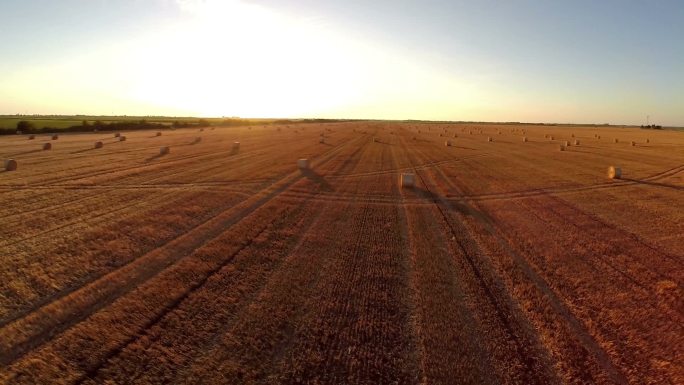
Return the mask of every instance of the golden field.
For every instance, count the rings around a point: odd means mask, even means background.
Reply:
[[[684,132],[595,126],[349,122],[221,128],[121,132],[125,141],[103,132],[72,134],[0,137],[0,160],[16,159],[17,171],[0,171],[0,384],[312,383],[471,384],[684,384]],[[400,188],[401,173],[415,173],[416,187]],[[621,166],[622,179],[607,179],[608,166]],[[299,158],[311,160],[310,170],[297,169]]]

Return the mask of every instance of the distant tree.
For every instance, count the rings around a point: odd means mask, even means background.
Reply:
[[[33,123],[29,121],[26,121],[22,120],[17,123],[17,131],[28,132],[29,132],[35,129],[35,127]]]
[[[210,125],[209,121],[208,121],[205,119],[200,119],[198,122],[198,126],[200,126],[205,127]]]
[[[87,120],[83,120],[82,122],[82,126],[84,127],[88,127],[89,126],[89,122]]]

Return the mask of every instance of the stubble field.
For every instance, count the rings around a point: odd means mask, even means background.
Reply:
[[[45,135],[0,137],[0,160],[15,158],[19,169],[0,173],[0,384],[308,383],[313,384],[684,384],[684,132],[600,127],[353,122],[234,128],[190,129],[127,132],[125,142],[108,133],[63,134],[56,141]],[[406,172],[416,174],[415,188],[400,188],[399,175]],[[622,167],[622,179],[608,180],[605,172],[610,165]],[[298,158],[311,159],[311,170],[297,170]],[[170,154],[160,155],[161,146],[169,146]],[[40,150],[49,141],[52,150]]]

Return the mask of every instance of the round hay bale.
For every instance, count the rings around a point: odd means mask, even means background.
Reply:
[[[571,137],[574,138],[575,136],[574,132],[573,134],[572,132]]]
[[[400,176],[400,185],[403,189],[404,187],[408,188],[411,188],[415,186],[415,175],[412,173],[402,173]]]
[[[447,147],[451,146],[451,142],[449,141],[445,141],[444,143],[446,147]]]
[[[554,139],[554,137],[552,136],[550,136],[550,140],[553,141]]]
[[[28,138],[28,140],[33,140],[35,139],[35,135],[29,135]]]
[[[608,178],[611,179],[620,179],[621,177],[621,169],[620,167],[610,166],[608,169]]]
[[[200,137],[196,137],[194,141],[194,143],[200,143],[202,140],[202,138]]]
[[[121,136],[122,135],[118,132],[114,134],[114,137],[117,138]]]
[[[635,141],[631,141],[631,146],[636,146],[636,142]]]
[[[490,137],[488,137],[487,140],[489,142],[493,142],[493,139]]]
[[[646,141],[646,143],[650,143],[650,140],[648,138],[644,141]]]
[[[580,144],[580,141],[576,139],[574,141],[574,145],[577,146],[581,145]]]
[[[52,140],[56,140],[60,137],[56,134],[53,134],[51,138]]]
[[[303,170],[305,169],[309,169],[310,167],[310,163],[308,159],[303,159],[305,158],[297,160],[297,164],[298,168]]]
[[[323,144],[324,142],[325,144],[325,139],[322,137],[319,139],[319,143]]]
[[[166,146],[164,146],[160,148],[160,155],[166,155],[170,153],[170,147]]]
[[[457,138],[457,134],[455,132],[453,135],[453,138]]]
[[[51,150],[52,148],[52,144],[50,143],[44,143],[42,149],[45,150]]]
[[[232,147],[235,151],[236,150],[240,148],[240,142],[237,142],[237,141],[233,143]]]
[[[564,141],[563,144],[563,146],[568,147],[570,146],[570,142],[568,141]]]
[[[119,139],[119,141],[126,141],[127,137],[126,139],[126,136],[120,136]]]
[[[566,147],[562,144],[560,145],[559,146],[559,150],[561,151],[565,151]]]
[[[16,160],[12,159],[6,159],[4,163],[4,167],[6,171],[16,171],[17,169],[17,164]]]
[[[616,138],[614,138],[614,143],[618,143],[618,139]]]
[[[94,148],[97,149],[102,148],[103,146],[103,142],[101,141],[96,141],[94,144]]]
[[[377,142],[375,143],[379,142],[378,138],[373,138],[373,142]]]
[[[204,128],[200,128],[199,131],[202,132],[204,131]]]
[[[527,142],[528,141],[527,137],[523,137],[522,140],[523,142]]]
[[[162,132],[157,132],[156,135],[157,137],[162,136]]]

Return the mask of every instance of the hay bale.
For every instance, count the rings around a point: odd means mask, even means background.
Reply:
[[[308,159],[299,159],[297,162],[297,164],[298,168],[303,170],[305,169],[309,169],[310,167],[310,163]]]
[[[199,131],[202,132],[204,131],[204,128],[200,128]]]
[[[201,137],[196,137],[193,143],[199,143],[203,140],[202,139]]]
[[[45,150],[51,150],[52,148],[52,144],[50,143],[44,143],[42,149]]]
[[[17,164],[16,160],[12,159],[6,159],[4,163],[4,167],[6,171],[16,171],[17,169]]]
[[[156,135],[157,137],[162,136],[162,132],[157,132]]]
[[[631,141],[631,146],[636,146],[636,142],[635,141]]]
[[[33,140],[35,139],[35,135],[29,135],[28,138],[28,140]]]
[[[650,141],[647,137],[646,142],[646,143],[650,143]]]
[[[574,145],[577,146],[581,145],[580,144],[580,141],[576,139],[574,141]]]
[[[120,136],[119,139],[119,141],[126,141],[126,136]]]
[[[561,151],[565,151],[566,147],[562,144],[560,145],[559,146],[559,150]]]
[[[527,142],[528,141],[527,137],[523,137],[522,140],[523,142]]]
[[[453,135],[453,138],[457,138],[457,134],[455,132]]]
[[[403,187],[410,188],[415,186],[415,175],[412,173],[402,173],[400,176],[400,186]]]
[[[552,141],[554,140],[554,137],[552,136],[551,135],[549,139]]]
[[[489,142],[493,142],[493,141],[492,137],[488,137],[487,141]]]
[[[573,134],[572,132],[571,137],[574,138],[575,136],[574,132]]]
[[[615,142],[613,143],[618,143],[618,139],[616,138],[615,137],[613,141]]]
[[[452,141],[445,141],[445,145],[446,147],[450,147],[452,145],[451,142]]]
[[[56,140],[60,137],[56,134],[53,134],[51,138],[52,140]]]
[[[326,138],[322,137],[319,139],[319,143],[323,144],[325,143],[325,139]]]
[[[601,139],[601,136],[599,135],[597,135],[597,139]]]
[[[569,141],[565,141],[561,144],[564,145],[565,147],[569,147],[570,146],[570,142]]]
[[[611,179],[620,179],[621,177],[621,169],[620,167],[610,166],[608,169],[608,178]]]
[[[166,146],[164,146],[160,148],[160,155],[166,155],[170,153],[170,147]]]
[[[234,150],[238,150],[240,147],[240,142],[237,142],[237,141],[233,143],[232,148]]]
[[[377,142],[375,143],[379,142],[378,138],[375,138],[374,136],[373,141],[373,142]]]
[[[103,142],[101,141],[96,141],[93,148],[98,149],[103,147]]]
[[[118,132],[117,131],[114,135],[115,138],[117,138],[121,136],[122,135]]]

